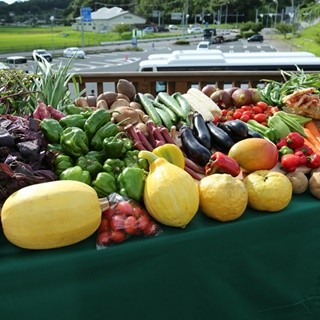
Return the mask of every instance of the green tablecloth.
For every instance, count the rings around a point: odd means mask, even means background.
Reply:
[[[127,319],[174,320],[178,319],[257,320],[320,320],[320,201],[308,194],[294,197],[288,208],[279,213],[265,213],[248,210],[239,220],[228,223],[220,223],[210,219],[199,213],[186,229],[163,228],[163,233],[154,238],[141,238],[131,239],[122,244],[102,250],[95,250],[95,235],[78,244],[61,249],[42,251],[23,250],[10,244],[2,235],[0,239],[0,319],[64,320]]]

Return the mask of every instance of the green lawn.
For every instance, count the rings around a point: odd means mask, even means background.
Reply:
[[[90,46],[98,46],[102,42],[126,40],[131,40],[131,32],[127,32],[122,34],[112,33],[102,34],[90,32],[84,32],[72,30],[71,27],[55,26],[31,27],[12,27],[0,26],[0,53],[31,51],[36,48],[44,48],[51,51],[72,46],[77,46],[81,47],[83,42],[85,47]],[[320,45],[314,41],[314,36],[319,30],[320,24],[304,29],[298,36],[296,34],[292,40],[292,35],[287,35],[286,40],[283,35],[276,35],[276,37],[291,44],[320,56]],[[145,38],[169,36],[166,32],[162,34],[149,34],[145,35]]]

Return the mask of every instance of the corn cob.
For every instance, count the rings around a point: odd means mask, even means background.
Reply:
[[[214,116],[221,117],[222,113],[221,109],[219,107],[216,103],[200,90],[195,88],[191,88],[186,92],[199,100],[200,104],[202,104],[202,106],[208,109]]]
[[[192,110],[195,111],[199,112],[203,117],[205,121],[212,121],[214,118],[214,116],[207,107],[204,107],[203,102],[198,99],[194,96],[188,93],[181,94],[188,102]]]

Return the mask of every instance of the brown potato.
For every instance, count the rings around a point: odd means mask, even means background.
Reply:
[[[102,100],[100,99],[105,100],[108,106],[111,106],[114,101],[118,98],[118,94],[116,92],[108,91],[107,91],[102,93],[97,97],[97,101]]]
[[[86,108],[84,107],[89,107],[88,101],[87,101],[85,97],[79,96],[81,97],[77,97],[74,102],[77,107]]]
[[[130,100],[130,102],[134,98],[136,93],[136,89],[132,82],[129,81],[125,79],[119,79],[116,86],[117,88],[117,92],[126,95]]]
[[[118,99],[114,101],[110,106],[110,110],[116,109],[116,108],[124,106],[129,107],[129,102],[125,99]]]
[[[308,179],[304,173],[300,171],[296,171],[288,173],[286,175],[289,179],[292,185],[294,194],[300,194],[306,191],[308,187]]]
[[[318,199],[320,199],[320,172],[313,172],[309,180],[309,189],[312,195],[316,197]]]
[[[128,106],[120,106],[112,110],[112,116],[114,120],[115,123],[120,123],[118,122],[124,121],[123,125],[124,124],[138,124],[136,123],[141,122],[140,119],[140,115],[133,109]],[[123,120],[128,119],[125,121]]]

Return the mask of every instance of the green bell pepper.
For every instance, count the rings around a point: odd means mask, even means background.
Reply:
[[[144,170],[149,171],[149,164],[147,160],[143,158],[138,158],[139,150],[130,150],[126,152],[124,157],[123,160],[125,167],[138,167]]]
[[[76,166],[68,168],[61,173],[59,177],[60,180],[73,180],[78,181],[91,185],[91,177],[89,171],[84,170],[79,166]]]
[[[101,172],[103,167],[102,166],[98,159],[92,156],[87,154],[87,155],[79,157],[76,162],[76,165],[81,167],[84,170],[89,171],[90,174],[92,178],[95,178],[98,173]]]
[[[77,127],[83,129],[86,119],[82,114],[71,114],[73,115],[68,115],[60,119],[59,123],[64,129],[68,127]]]
[[[83,108],[77,107],[77,106],[73,104],[70,104],[66,106],[64,110],[67,115],[80,114],[83,110]]]
[[[104,150],[107,157],[107,158],[111,158],[118,159],[123,157],[127,151],[131,150],[133,147],[133,143],[131,139],[127,138],[123,138],[124,132],[119,132],[118,134],[112,137],[105,138],[103,141],[103,150]]]
[[[117,180],[120,189],[119,194],[123,196],[126,196],[132,199],[137,201],[141,201],[142,200],[145,183],[146,177],[145,171],[143,169],[136,167],[126,167],[121,173],[118,177]]]
[[[87,153],[88,157],[89,155],[95,157],[99,162],[99,163],[103,165],[104,161],[106,160],[106,156],[104,151],[102,150],[100,151],[92,150]]]
[[[104,163],[103,167],[103,171],[108,173],[112,175],[116,178],[122,171],[125,167],[125,165],[123,161],[119,159],[115,159],[109,158]]]
[[[106,138],[114,136],[118,133],[120,132],[120,131],[117,125],[112,122],[109,122],[105,124],[100,128],[98,130],[95,134],[94,136],[91,140],[91,145],[94,150],[102,150],[103,148],[103,140]]]
[[[105,124],[111,121],[111,112],[110,112],[103,108],[98,108],[88,117],[84,125],[84,130],[90,139],[92,139],[97,131]]]
[[[61,136],[60,143],[62,148],[66,154],[77,158],[86,154],[89,152],[89,146],[88,148],[89,143],[88,138],[84,131],[80,128],[76,127],[67,127],[63,132]]]
[[[46,118],[42,120],[40,125],[42,133],[43,133],[47,140],[51,143],[55,144],[60,142],[60,137],[63,131],[63,129],[58,120],[51,118]]]
[[[55,157],[54,162],[54,170],[55,174],[59,177],[62,172],[67,169],[74,166],[74,162],[73,162],[72,158],[67,155],[61,154],[59,154]]]
[[[106,197],[112,193],[117,191],[117,186],[116,179],[110,174],[106,172],[100,172],[96,177],[91,186],[94,188],[97,193],[99,197]]]

